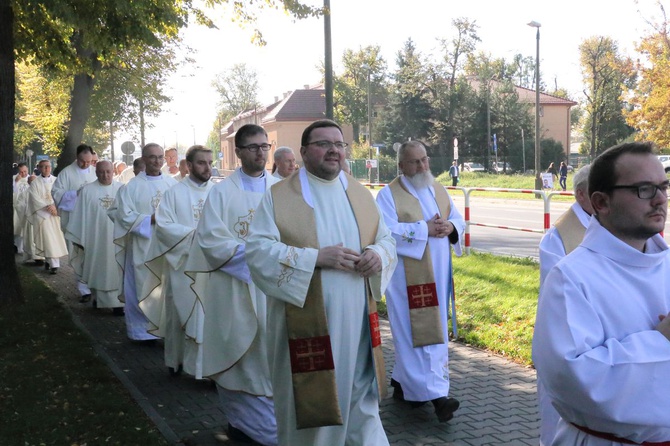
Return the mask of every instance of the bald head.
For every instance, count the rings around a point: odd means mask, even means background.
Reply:
[[[96,175],[100,184],[105,185],[110,185],[112,182],[114,174],[114,168],[112,162],[105,160],[96,162]]]

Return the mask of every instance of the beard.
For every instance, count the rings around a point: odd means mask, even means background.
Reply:
[[[413,185],[415,189],[423,189],[428,187],[434,183],[434,177],[430,171],[427,171],[422,173],[418,173],[411,177],[406,177],[407,180]]]

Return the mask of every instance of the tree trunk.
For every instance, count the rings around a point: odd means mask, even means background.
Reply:
[[[82,60],[90,62],[90,71],[76,74],[74,80],[70,103],[70,119],[63,149],[58,159],[57,167],[54,171],[54,175],[56,175],[75,160],[77,146],[82,143],[83,136],[90,111],[90,100],[95,82],[95,76],[100,70],[101,64],[96,53],[89,49],[82,47],[82,32],[76,31],[73,36],[72,41],[78,55]]]
[[[139,105],[139,115],[140,125],[139,123],[140,131],[140,148],[143,148],[145,144],[145,130],[144,107],[144,103],[143,99],[139,99],[138,103]]]
[[[13,11],[10,5],[11,0],[0,0],[0,179],[0,237],[0,278],[2,278],[2,292],[0,292],[0,307],[13,305],[23,301],[23,294],[14,257],[13,244],[13,199],[11,178],[14,155],[13,141],[15,105],[15,70],[13,28]]]

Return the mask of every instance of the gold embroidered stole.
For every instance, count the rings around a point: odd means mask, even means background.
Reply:
[[[444,336],[440,313],[429,243],[427,243],[421,260],[404,257],[404,262],[413,346],[418,347],[444,343]],[[416,222],[423,219],[421,204],[418,199],[411,194],[397,177],[389,185],[394,200],[399,223],[405,223]],[[435,198],[441,218],[447,218],[450,213],[450,203],[449,198],[443,186],[436,182],[433,185],[435,192]]]
[[[584,237],[586,229],[582,224],[574,211],[571,208],[558,218],[554,226],[555,226],[561,238],[565,251],[566,255],[573,251],[582,241]]]
[[[297,425],[299,429],[343,424],[337,393],[333,358],[324,301],[321,271],[318,267],[312,276],[304,306],[300,308],[287,303],[285,307]],[[303,199],[300,175],[296,174],[272,186],[271,190],[274,206],[275,221],[279,230],[282,243],[295,247],[319,249],[314,210]],[[362,249],[375,242],[379,218],[373,198],[367,190],[357,182],[350,181],[346,192],[357,222]],[[386,396],[386,382],[378,315],[375,302],[370,291],[369,284],[366,279],[368,311],[374,363],[380,397]]]

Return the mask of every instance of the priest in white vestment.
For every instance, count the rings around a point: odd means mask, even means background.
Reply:
[[[194,243],[185,271],[195,280],[193,288],[204,310],[204,321],[195,320],[199,315],[195,311],[187,322],[203,333],[202,345],[203,357],[202,374],[216,381],[223,412],[229,422],[228,431],[230,438],[241,440],[250,439],[264,445],[276,445],[277,439],[267,354],[266,315],[266,297],[251,280],[246,261],[245,247],[251,223],[260,200],[271,185],[279,181],[267,173],[265,168],[270,147],[265,130],[260,126],[248,124],[237,130],[235,138],[236,152],[242,166],[212,188],[197,227]]]
[[[247,247],[247,256],[254,283],[267,294],[269,351],[279,439],[281,445],[376,446],[389,444],[379,416],[379,399],[387,389],[375,301],[380,299],[396,265],[395,244],[370,193],[350,176],[341,172],[340,163],[346,147],[340,127],[334,121],[322,120],[309,125],[303,133],[301,152],[305,167],[274,186],[264,197],[255,215]]]
[[[135,177],[126,185],[119,189],[114,206],[109,209],[108,215],[114,222],[114,242],[116,246],[116,260],[123,269],[123,286],[125,302],[125,319],[128,339],[138,341],[154,340],[158,338],[148,332],[148,321],[138,306],[138,296],[148,276],[148,270],[144,264],[155,222],[155,213],[165,192],[177,183],[173,178],[162,174],[160,169],[164,161],[163,149],[159,144],[149,143],[142,148],[142,157],[147,169]]]
[[[590,165],[585,165],[573,176],[573,186],[576,202],[562,215],[558,219],[542,238],[539,247],[540,273],[540,288],[550,270],[564,257],[571,252],[581,243],[593,212],[588,191],[588,176],[590,169]],[[551,445],[555,434],[559,416],[546,394],[541,379],[537,379],[537,383],[540,418],[540,446],[546,446]]]
[[[60,264],[60,257],[68,254],[64,237],[60,225],[60,219],[51,193],[56,177],[51,174],[51,164],[49,160],[42,160],[37,164],[41,174],[30,184],[26,213],[28,221],[32,224],[36,254],[46,259],[46,267],[50,269],[51,274],[56,274]]]
[[[668,444],[670,440],[670,383],[670,280],[670,260],[668,247],[659,233],[664,229],[667,211],[668,178],[650,143],[627,143],[608,149],[592,161],[588,187],[594,212],[581,245],[557,263],[547,276],[540,291],[533,343],[533,360],[548,396],[560,416],[552,445],[610,446],[628,444]]]
[[[448,324],[450,302],[454,317],[452,279],[451,247],[457,255],[461,255],[461,242],[465,229],[465,222],[446,190],[432,175],[425,147],[419,141],[410,141],[401,145],[398,154],[398,164],[402,174],[378,193],[377,202],[396,242],[398,258],[398,266],[386,291],[386,301],[395,350],[395,360],[391,384],[394,388],[394,399],[420,404],[431,401],[439,422],[447,422],[460,405],[457,399],[449,397],[450,385],[448,370]]]
[[[161,172],[165,175],[170,176],[174,176],[179,174],[178,157],[178,153],[176,148],[172,147],[165,150],[165,164],[161,168]]]
[[[110,161],[103,160],[96,163],[96,172],[97,180],[82,187],[69,221],[67,229],[67,235],[74,245],[73,256],[83,254],[83,261],[72,260],[73,268],[80,268],[75,271],[90,288],[93,300],[97,308],[112,308],[115,315],[122,315],[124,305],[118,298],[123,293],[121,269],[115,258],[115,252],[113,240],[114,225],[106,213],[114,204],[117,193],[122,185],[113,180],[113,168]]]
[[[29,187],[28,180],[28,168],[26,164],[22,162],[17,165],[18,170],[17,174],[13,177],[13,216],[14,238],[14,246],[15,244],[17,254],[24,254],[24,242],[22,234],[25,223],[25,206],[26,202],[24,196],[27,192]]]
[[[274,160],[272,175],[281,180],[288,177],[296,170],[296,163],[295,156],[291,148],[287,146],[281,146],[276,149],[273,156]]]
[[[156,223],[147,255],[146,265],[150,272],[143,287],[140,299],[140,307],[149,321],[151,333],[164,338],[164,350],[165,364],[173,374],[178,374],[181,369],[199,379],[202,379],[202,361],[200,345],[202,341],[202,335],[197,329],[197,323],[187,324],[190,320],[194,322],[201,320],[204,315],[202,307],[190,286],[191,282],[184,272],[187,258],[191,253],[193,237],[206,200],[213,183],[209,181],[211,176],[212,150],[198,145],[188,149],[185,160],[188,164],[189,174],[183,181],[166,191],[156,214]]]
[[[44,265],[44,257],[37,254],[37,250],[35,246],[34,232],[32,224],[28,216],[28,203],[30,184],[38,177],[34,175],[30,175],[27,179],[28,188],[25,192],[17,196],[17,208],[21,214],[23,223],[20,234],[23,241],[23,262],[32,266],[40,266]]]
[[[61,220],[61,228],[66,238],[69,256],[69,261],[77,275],[77,286],[82,300],[86,301],[90,300],[91,294],[90,288],[77,272],[82,270],[82,263],[84,258],[84,253],[76,252],[71,242],[67,237],[67,228],[71,212],[73,211],[76,203],[79,190],[86,184],[91,183],[96,180],[95,168],[92,164],[94,152],[90,145],[80,144],[76,150],[76,160],[61,171],[52,188],[52,194],[58,209]]]

